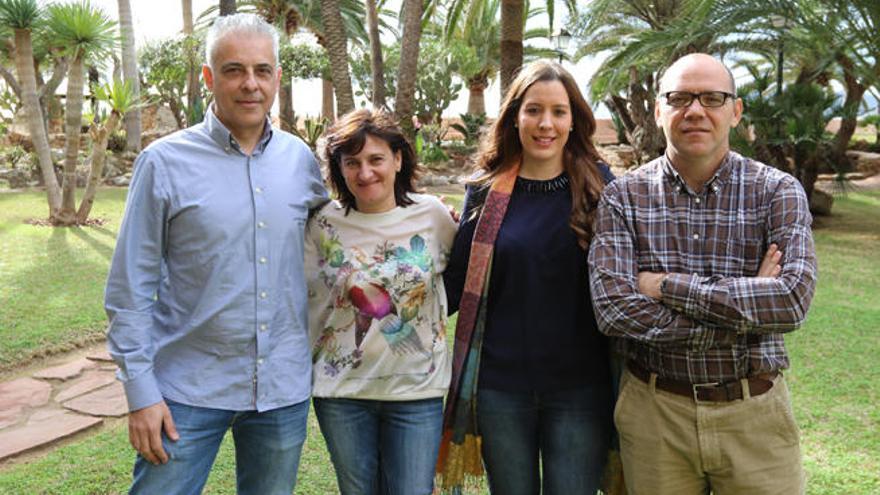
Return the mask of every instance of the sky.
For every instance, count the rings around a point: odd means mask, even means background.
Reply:
[[[130,0],[134,26],[136,44],[138,48],[151,41],[172,37],[181,32],[183,27],[181,0]],[[303,116],[316,116],[320,114],[321,100],[321,80],[304,81],[296,80],[293,90],[293,102],[296,113]],[[566,62],[563,65],[572,72],[586,96],[587,84],[597,64],[591,59],[584,59],[576,65]],[[500,97],[497,78],[485,92],[485,100],[487,112],[490,116],[497,114]],[[467,111],[467,90],[463,89],[458,99],[453,102],[443,114],[447,116],[456,116]],[[112,19],[118,19],[117,0],[91,0],[92,4],[101,7]],[[192,0],[194,16],[195,18],[208,8],[217,4],[217,0]],[[597,118],[610,118],[607,111],[602,105],[598,108],[594,105]],[[565,14],[565,8],[557,1],[557,23],[561,22]],[[545,15],[538,20],[546,26],[547,16]]]

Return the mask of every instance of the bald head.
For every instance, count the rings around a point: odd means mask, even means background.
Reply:
[[[736,94],[735,78],[729,68],[716,58],[704,53],[693,53],[682,57],[675,61],[664,73],[660,81],[660,93],[677,90],[673,82],[681,79],[704,78],[713,79],[718,77],[722,77],[727,80],[729,85],[727,89],[731,94]],[[720,90],[725,88],[717,88]]]

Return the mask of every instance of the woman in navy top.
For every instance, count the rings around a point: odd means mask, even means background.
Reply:
[[[444,277],[452,312],[461,299],[452,386],[447,405],[441,472],[457,485],[460,474],[443,473],[444,465],[462,465],[459,460],[448,461],[468,445],[479,445],[493,494],[594,494],[598,488],[612,432],[612,396],[606,340],[597,329],[590,299],[586,250],[593,234],[592,221],[602,188],[613,177],[592,143],[596,120],[571,75],[555,62],[539,61],[524,67],[507,92],[498,119],[486,135],[476,162],[478,174],[468,187],[461,224]],[[481,444],[466,437],[481,438]]]

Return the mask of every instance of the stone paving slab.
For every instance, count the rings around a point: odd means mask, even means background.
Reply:
[[[128,411],[124,390],[121,383],[116,382],[112,384],[98,389],[70,400],[61,404],[66,408],[78,412],[95,416],[107,416],[120,417],[125,415]]]
[[[53,387],[48,383],[30,378],[22,378],[11,381],[0,383],[0,430],[19,421],[26,408],[38,407],[48,403]]]
[[[96,370],[88,370],[79,378],[64,384],[64,388],[54,397],[55,401],[61,403],[105,386],[112,384],[116,381],[115,375],[112,371]]]
[[[87,355],[86,358],[93,361],[102,362],[106,362],[113,363],[113,360],[108,351],[104,350],[100,350]]]
[[[50,368],[44,369],[32,375],[34,378],[43,379],[48,379],[69,380],[82,374],[84,370],[93,368],[97,366],[96,362],[85,358],[80,358],[74,361]]]
[[[104,419],[80,415],[63,410],[43,410],[34,413],[23,427],[0,431],[0,460],[46,445],[102,423]]]

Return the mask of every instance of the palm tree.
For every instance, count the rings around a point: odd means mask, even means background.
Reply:
[[[314,35],[319,45],[327,49],[327,41],[325,36],[319,0],[250,0],[241,2],[239,11],[255,13],[277,28],[282,34],[282,44],[289,44],[292,36],[302,29],[306,29]],[[339,7],[345,31],[356,45],[364,43],[368,37],[364,25],[364,4],[359,0],[340,0]],[[279,95],[280,118],[283,129],[295,124],[291,120],[294,114],[292,104],[292,79],[294,75],[282,73],[282,80]],[[328,104],[332,110],[332,85],[325,78],[323,96],[323,117],[333,120],[333,112],[327,113]],[[217,8],[213,6],[201,15],[204,16]]]
[[[33,60],[32,32],[40,27],[42,19],[36,0],[0,0],[0,24],[13,31],[15,42],[15,61],[18,80],[21,89],[23,105],[27,113],[28,126],[34,146],[47,192],[50,221],[55,221],[61,206],[61,194],[55,174],[41,108],[38,97],[36,79]]]
[[[68,74],[65,119],[65,155],[62,188],[62,204],[56,221],[67,226],[76,222],[75,200],[76,178],[76,169],[80,144],[84,87],[83,69],[86,59],[97,60],[110,56],[117,42],[114,33],[116,25],[101,9],[92,6],[88,0],[82,0],[81,3],[59,4],[50,5],[47,25],[60,46],[64,46],[71,60]]]
[[[116,79],[112,83],[96,88],[95,95],[98,100],[105,101],[110,105],[111,111],[104,123],[93,122],[90,127],[89,133],[92,140],[91,164],[86,186],[76,217],[76,224],[84,224],[87,220],[95,198],[98,184],[103,174],[107,147],[109,138],[115,131],[123,115],[139,108],[138,98],[129,82]]]
[[[582,43],[574,58],[610,51],[611,55],[602,63],[590,82],[593,100],[604,100],[625,126],[627,138],[636,150],[637,161],[641,161],[643,154],[652,157],[662,154],[665,144],[661,130],[656,125],[654,118],[654,105],[656,98],[656,86],[659,76],[674,60],[687,53],[698,52],[718,53],[725,49],[715,42],[723,35],[741,28],[733,19],[742,12],[732,6],[737,0],[696,0],[684,2],[677,0],[598,0],[591,2],[580,18],[574,31]]]
[[[422,17],[422,0],[404,0],[402,5],[403,11],[403,34],[401,40],[401,53],[398,73],[397,92],[395,96],[395,114],[405,132],[411,137],[414,133],[414,127],[412,122],[418,65],[419,43],[421,37]]]
[[[843,117],[833,145],[833,151],[838,161],[848,161],[845,152],[856,129],[858,111],[866,92],[872,87],[877,87],[880,82],[880,5],[874,0],[834,0],[829,6],[817,1],[804,2],[803,8],[807,11],[807,20],[813,31],[824,30],[831,30],[830,38],[837,42],[832,46],[837,47],[836,59],[841,70],[846,96],[843,106]],[[828,23],[825,17],[830,12],[839,22]]]
[[[321,0],[321,13],[328,56],[330,60],[331,72],[336,93],[337,109],[341,115],[355,109],[348,61],[347,37],[340,10],[339,0]]]
[[[474,116],[485,114],[484,91],[497,74],[499,69],[500,51],[500,24],[498,18],[500,7],[500,0],[481,0],[472,2],[458,2],[452,5],[446,17],[444,29],[445,39],[451,50],[456,54],[456,72],[466,83],[469,91],[468,108],[467,113]],[[552,51],[524,46],[524,59],[543,56],[552,56]],[[547,37],[549,30],[544,28],[526,30],[523,35],[524,41]],[[525,22],[544,13],[543,8],[530,8],[526,14]],[[468,11],[461,11],[467,5]]]
[[[122,66],[124,80],[129,83],[134,99],[139,99],[140,93],[140,83],[137,68],[137,60],[135,52],[135,44],[131,9],[129,0],[117,0],[122,50]],[[141,114],[139,108],[135,108],[125,114],[126,146],[129,151],[141,151]]]

